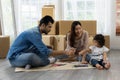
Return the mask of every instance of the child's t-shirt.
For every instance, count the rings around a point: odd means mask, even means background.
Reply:
[[[91,50],[91,54],[90,54],[92,59],[95,59],[99,61],[99,60],[103,59],[103,53],[106,52],[106,53],[110,50],[108,48],[104,46],[100,48],[96,46],[91,46],[89,47]]]

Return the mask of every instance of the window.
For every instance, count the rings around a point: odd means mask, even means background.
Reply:
[[[71,0],[64,0],[64,20],[94,20],[95,18],[95,13],[96,15],[95,10],[95,0],[73,0],[75,1]]]
[[[12,41],[13,40],[15,36],[14,31],[14,26],[15,28],[14,23],[13,12],[12,7],[11,0],[0,0],[1,2],[1,15],[2,29],[2,34],[5,35],[10,35],[10,40]]]
[[[43,0],[45,1],[39,0],[18,0],[14,3],[17,3],[17,5],[15,5],[16,9],[15,11],[17,24],[17,34],[21,33],[22,31],[35,26],[36,25],[38,25],[38,21],[39,21],[41,17],[41,12],[42,14],[41,10],[43,6],[43,5],[48,4],[54,4],[54,0]]]
[[[16,36],[23,31],[27,29],[36,26],[34,25],[38,25],[38,21],[40,20],[41,16],[41,10],[44,4],[45,5],[50,4],[54,4],[55,0],[43,0],[45,1],[39,0],[0,0],[0,8],[1,12],[0,10],[1,15],[0,17],[2,18],[1,23],[2,21],[2,34],[6,35],[10,35],[10,37],[11,43],[12,43]]]

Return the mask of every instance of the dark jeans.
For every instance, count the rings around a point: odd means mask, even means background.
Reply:
[[[105,63],[103,63],[103,60],[98,61],[94,59],[93,60],[92,58],[91,63],[95,68],[96,64],[98,64],[104,67],[105,65]]]
[[[60,55],[54,57],[57,59],[65,59],[69,57],[68,55],[64,54]]]
[[[65,54],[60,55],[55,57],[57,59],[64,59],[69,58],[69,56]],[[79,56],[75,57],[75,60],[80,61],[82,60],[82,56]]]

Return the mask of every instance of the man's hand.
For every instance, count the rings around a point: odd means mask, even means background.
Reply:
[[[66,52],[67,55],[71,57],[74,56],[76,49],[75,48],[71,48],[70,50]]]

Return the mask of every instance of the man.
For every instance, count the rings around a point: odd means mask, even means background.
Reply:
[[[48,49],[42,41],[42,33],[48,34],[51,31],[52,25],[54,22],[54,21],[51,16],[47,16],[43,17],[40,21],[40,22],[39,26],[32,28],[23,32],[16,38],[9,51],[7,57],[9,60],[10,64],[14,67],[23,67],[27,68],[34,67],[44,66],[55,61],[55,59],[49,59],[49,55],[54,54],[68,54],[68,52],[62,51],[54,51],[50,49]]]

